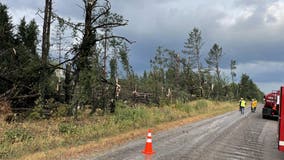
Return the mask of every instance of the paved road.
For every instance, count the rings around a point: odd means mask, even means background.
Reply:
[[[231,112],[226,114],[209,119],[175,128],[168,131],[157,133],[153,135],[153,149],[157,152],[150,157],[146,157],[140,151],[144,149],[146,140],[145,139],[146,136],[135,141],[132,141],[122,146],[117,147],[96,157],[90,158],[90,160],[172,160],[284,160],[284,152],[279,152],[277,149],[277,142],[278,122],[274,120],[270,120],[262,119],[260,106],[258,109],[256,113],[251,113],[248,107],[245,111],[245,115],[241,115],[238,111]]]

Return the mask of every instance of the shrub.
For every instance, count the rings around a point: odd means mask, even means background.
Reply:
[[[182,103],[177,103],[176,106],[177,109],[183,112],[190,113],[192,110],[192,106],[188,105],[190,104]]]
[[[0,159],[7,159],[7,158],[9,155],[9,148],[6,146],[8,145],[1,142],[0,145],[0,149],[1,147],[0,152]]]
[[[71,105],[58,103],[56,107],[55,106],[56,109],[53,114],[53,116],[58,117],[62,117],[67,116],[68,113],[71,107]]]
[[[37,120],[41,119],[41,114],[40,113],[41,111],[37,109],[34,110],[29,114],[27,118],[31,120]]]
[[[28,131],[24,129],[20,128],[14,128],[9,130],[4,133],[5,140],[11,143],[14,143],[26,141],[33,139],[34,136]]]
[[[197,110],[201,110],[207,108],[208,106],[207,102],[204,100],[198,100],[196,103],[195,107]]]
[[[58,128],[60,133],[67,134],[73,134],[77,133],[77,126],[73,124],[69,123],[62,123],[58,126],[60,127]]]

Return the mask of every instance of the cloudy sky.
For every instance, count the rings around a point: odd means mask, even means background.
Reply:
[[[214,43],[218,43],[222,47],[225,54],[221,61],[221,66],[224,74],[228,75],[230,60],[234,58],[237,62],[237,74],[238,80],[243,73],[248,74],[261,90],[266,93],[279,88],[284,82],[284,0],[181,0],[110,0],[111,2],[113,11],[122,15],[129,20],[128,26],[121,28],[115,32],[137,43],[130,45],[130,62],[137,73],[141,73],[145,70],[149,70],[150,65],[149,61],[153,57],[158,46],[174,50],[180,53],[183,47],[188,34],[195,27],[199,28],[202,32],[202,36],[204,45],[201,51],[202,56],[206,57],[210,49]],[[9,13],[13,18],[14,24],[18,24],[21,17],[25,16],[28,21],[35,17],[41,28],[43,20],[36,13],[39,8],[43,10],[44,4],[44,0],[0,0],[0,2],[7,5],[9,9]],[[59,16],[68,17],[75,21],[79,21],[83,20],[82,0],[53,0],[55,10]]]

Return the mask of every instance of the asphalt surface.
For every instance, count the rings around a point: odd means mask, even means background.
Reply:
[[[241,115],[239,111],[230,112],[223,115],[171,129],[167,131],[156,133],[152,135],[152,143],[153,149],[156,153],[152,155],[145,155],[141,153],[145,146],[147,132],[144,137],[120,146],[116,146],[112,149],[95,157],[89,158],[89,160],[284,160],[284,152],[277,151],[277,144],[278,124],[277,120],[262,119],[261,111],[261,107],[258,107],[256,113],[251,113],[249,108],[246,108],[245,115]]]

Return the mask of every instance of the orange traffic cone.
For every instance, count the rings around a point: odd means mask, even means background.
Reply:
[[[151,131],[149,128],[147,136],[146,143],[144,150],[143,152],[142,150],[142,153],[147,154],[154,154],[155,152],[152,148],[152,136]]]

